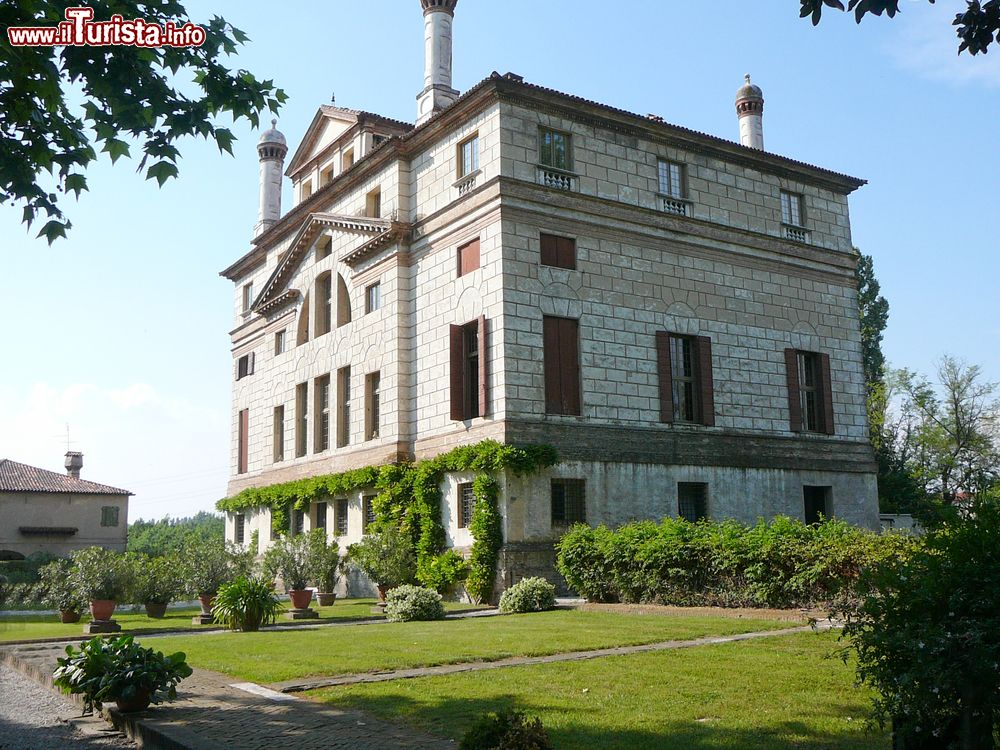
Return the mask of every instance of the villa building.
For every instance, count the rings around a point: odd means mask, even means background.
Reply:
[[[738,143],[525,82],[519,75],[494,73],[461,95],[451,87],[451,32],[457,0],[423,0],[427,61],[416,126],[362,111],[322,105],[284,170],[287,140],[273,127],[259,139],[262,202],[251,250],[221,273],[235,285],[234,374],[230,492],[352,468],[424,457],[488,438],[512,444],[545,443],[557,447],[561,463],[535,477],[501,477],[503,526],[502,583],[551,568],[552,541],[574,521],[611,524],[670,515],[753,521],[782,514],[810,521],[823,515],[878,529],[875,462],[868,438],[855,269],[847,197],[865,182],[763,150],[763,95],[748,79],[737,95]],[[371,516],[370,492],[320,502],[291,520],[294,531],[323,525],[343,545],[358,540]],[[448,475],[443,491],[447,543],[460,549],[470,546],[471,475]],[[267,511],[228,517],[227,538],[244,544],[257,529],[262,549],[271,537]],[[281,214],[282,172],[293,184],[295,206]]]

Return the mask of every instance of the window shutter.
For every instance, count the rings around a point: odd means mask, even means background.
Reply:
[[[255,352],[251,352],[249,355],[248,370],[248,375],[253,374],[255,369]]]
[[[450,348],[450,416],[452,420],[460,421],[464,420],[463,377],[464,364],[463,359],[463,326],[451,325],[449,334]]]
[[[669,347],[670,341],[670,334],[666,331],[656,331],[656,357],[659,386],[660,414],[660,421],[666,423],[673,423],[672,370]]]
[[[832,397],[832,384],[830,366],[830,359],[829,355],[825,353],[819,354],[820,374],[820,380],[822,392],[823,414],[823,430],[826,434],[833,435],[835,432],[835,428]]]
[[[793,348],[785,348],[786,371],[790,426],[790,431],[797,432],[802,432],[802,420],[798,373],[798,361],[797,350]]]
[[[581,414],[580,382],[579,365],[579,325],[576,319],[561,318],[559,322],[559,345],[562,400],[562,414],[577,415]]]
[[[542,265],[553,266],[558,266],[559,244],[559,238],[552,235],[544,234],[540,234],[540,261]]]
[[[239,421],[238,428],[239,432],[238,443],[238,462],[237,473],[246,473],[248,468],[248,409],[244,409],[239,412]]]
[[[459,277],[479,268],[480,264],[480,241],[478,238],[459,247]]]
[[[561,380],[560,369],[561,361],[559,351],[559,319],[552,317],[543,317],[543,358],[544,374],[545,408],[546,413],[554,414],[560,413],[561,403],[560,398]]]
[[[488,382],[487,337],[488,328],[487,319],[483,316],[478,317],[478,363],[479,371],[478,375],[479,391],[478,395],[479,403],[479,416],[484,418],[487,414],[489,401]]]
[[[706,426],[715,426],[714,389],[714,383],[712,363],[712,347],[711,338],[706,336],[697,336],[696,340],[697,344],[698,368],[701,414],[701,423]]]
[[[557,261],[556,265],[563,268],[574,270],[576,269],[576,251],[575,240],[568,238],[558,238]]]

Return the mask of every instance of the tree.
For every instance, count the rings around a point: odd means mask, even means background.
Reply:
[[[872,256],[864,254],[855,247],[858,258],[855,275],[858,287],[859,309],[862,340],[862,350],[864,374],[870,396],[876,385],[883,381],[885,369],[885,358],[881,349],[881,344],[888,321],[889,311],[889,304],[880,292],[880,284],[875,276]]]
[[[129,552],[141,553],[154,557],[165,555],[171,552],[178,551],[191,541],[212,541],[222,544],[224,539],[225,521],[221,516],[203,511],[190,518],[171,519],[169,517],[155,521],[138,520],[129,526],[127,548]]]
[[[232,154],[233,133],[218,124],[219,115],[228,114],[234,122],[244,119],[256,127],[264,110],[276,112],[287,96],[269,80],[260,81],[247,70],[230,70],[219,62],[220,55],[232,55],[249,37],[220,17],[213,17],[204,27],[205,41],[199,46],[176,47],[102,46],[0,46],[0,203],[23,205],[23,221],[30,227],[42,213],[46,220],[38,235],[52,242],[72,226],[60,208],[60,194],[87,191],[85,170],[101,151],[114,162],[131,152],[129,140],[143,153],[137,169],[160,185],[178,174],[176,143],[188,135],[213,139],[220,150]],[[110,20],[114,14],[165,27],[168,22],[179,28],[190,19],[178,0],[97,0],[88,3],[96,20]],[[0,27],[51,27],[67,19],[67,0],[23,0],[0,4]],[[183,74],[190,74],[194,85],[177,84]]]
[[[959,53],[966,51],[973,55],[980,53],[986,54],[990,45],[995,42],[1000,43],[1000,0],[989,0],[985,2],[978,0],[968,0],[966,10],[955,15],[952,25],[956,27],[956,35],[960,41],[958,49]],[[899,12],[900,0],[849,0],[846,10],[842,0],[800,0],[800,17],[810,17],[814,26],[820,22],[824,6],[841,11],[853,11],[859,25],[866,14],[880,16],[884,13],[891,19]],[[928,0],[932,5],[936,0]]]

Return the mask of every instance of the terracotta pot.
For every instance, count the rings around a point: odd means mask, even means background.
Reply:
[[[387,593],[391,587],[381,585],[377,585],[377,588],[380,602],[385,602]]]
[[[97,620],[106,621],[111,619],[116,606],[116,600],[90,600],[90,609],[93,620]]]
[[[318,605],[322,607],[328,606],[332,606],[335,602],[337,594],[333,593],[325,593],[317,592],[316,595]]]
[[[207,594],[198,595],[198,600],[201,606],[202,614],[207,615],[211,615],[215,597],[215,594],[205,595]]]
[[[164,618],[167,607],[167,603],[150,602],[146,602],[144,606],[148,617],[158,619]]]
[[[291,590],[288,592],[294,609],[305,609],[309,607],[312,599],[312,591],[308,589],[302,590]]]
[[[81,615],[77,610],[60,610],[60,621],[63,623],[76,623],[80,621]]]
[[[135,694],[131,699],[126,699],[120,698],[116,700],[116,705],[119,711],[123,713],[135,712],[145,710],[150,705],[151,699],[151,695],[149,691],[145,689],[138,689]]]

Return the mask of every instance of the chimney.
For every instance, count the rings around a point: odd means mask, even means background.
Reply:
[[[744,146],[760,150],[764,149],[762,122],[764,105],[762,90],[751,82],[749,73],[745,77],[745,84],[738,90],[736,98],[736,108],[739,120],[740,132],[740,141]]]
[[[424,88],[417,97],[418,106],[417,125],[421,124],[456,101],[459,95],[458,91],[452,88],[452,31],[455,8],[459,0],[420,0],[424,15],[425,59]]]
[[[255,237],[261,235],[281,218],[281,201],[283,162],[288,150],[286,138],[276,127],[276,120],[272,119],[272,127],[261,135],[257,147],[259,158],[259,194],[260,200],[258,218],[254,233]]]
[[[65,455],[65,460],[64,465],[69,476],[79,480],[83,462],[83,453],[75,451],[68,451]]]

